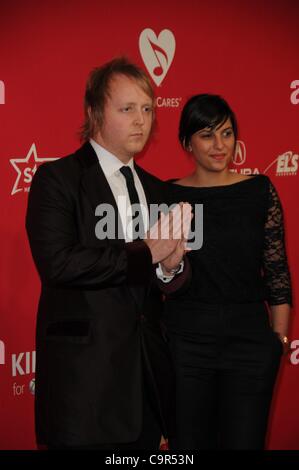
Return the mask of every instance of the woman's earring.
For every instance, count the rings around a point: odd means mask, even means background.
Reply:
[[[192,147],[189,143],[188,150],[190,152],[192,152]]]

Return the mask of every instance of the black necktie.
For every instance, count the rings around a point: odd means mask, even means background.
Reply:
[[[136,188],[132,171],[130,167],[128,166],[124,166],[120,168],[120,172],[122,173],[126,180],[126,183],[131,204],[131,205],[135,205],[138,204],[140,208],[140,202],[138,194]],[[144,235],[144,228],[142,216],[141,207],[138,211],[137,209],[137,216],[133,211],[132,215],[132,219],[138,218],[138,223],[134,224],[134,226],[138,231],[139,235],[140,234]],[[134,239],[139,238],[141,237],[136,237],[134,233],[133,238]],[[138,230],[138,226],[139,226],[139,230]]]

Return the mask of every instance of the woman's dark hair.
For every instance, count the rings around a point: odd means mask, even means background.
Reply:
[[[179,139],[182,146],[185,150],[189,146],[192,135],[198,131],[207,128],[213,129],[224,123],[227,119],[231,120],[233,132],[236,140],[238,135],[238,128],[236,118],[234,113],[225,100],[220,95],[206,94],[199,94],[190,98],[186,103],[182,111],[179,127]]]

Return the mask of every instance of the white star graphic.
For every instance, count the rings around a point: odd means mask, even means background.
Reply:
[[[13,195],[21,191],[29,191],[29,183],[31,183],[33,175],[34,175],[37,169],[38,165],[44,162],[57,160],[57,158],[38,158],[35,143],[33,143],[29,150],[28,155],[24,158],[16,158],[10,159],[10,162],[16,171],[17,173],[17,178],[14,185],[12,190],[11,195]],[[26,165],[23,171],[19,168],[19,165]],[[23,176],[23,181],[21,180],[21,176]]]

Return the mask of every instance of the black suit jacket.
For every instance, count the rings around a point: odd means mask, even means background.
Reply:
[[[143,241],[127,243],[122,240],[99,240],[95,234],[95,226],[98,220],[94,209],[101,203],[110,203],[117,213],[117,205],[91,144],[86,143],[75,154],[40,166],[33,180],[29,196],[26,226],[33,257],[41,279],[42,286],[38,310],[36,342],[37,359],[36,380],[36,430],[38,443],[43,444],[59,443],[70,446],[135,441],[141,431],[143,374],[146,370],[146,380],[150,395],[155,403],[165,434],[172,418],[172,401],[173,393],[172,370],[167,347],[160,330],[161,294],[156,285],[150,251]],[[167,200],[162,182],[135,165],[149,204]]]

